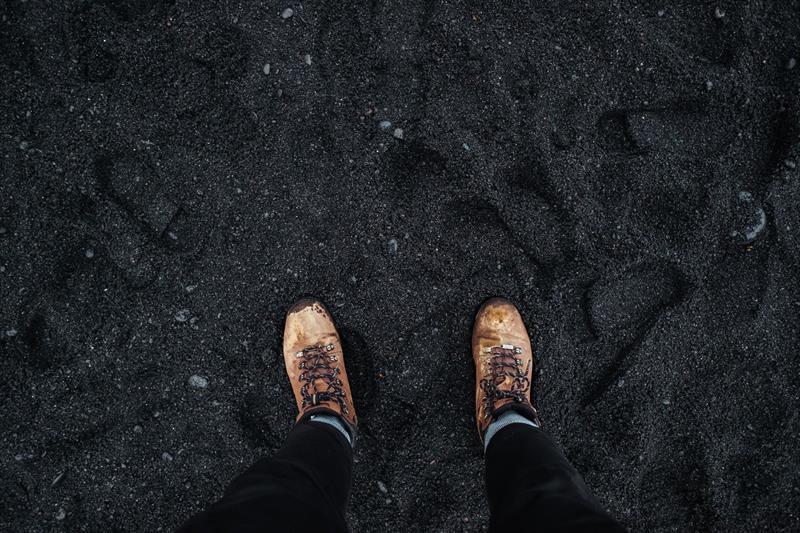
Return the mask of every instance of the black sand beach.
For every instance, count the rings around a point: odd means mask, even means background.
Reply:
[[[80,1],[4,0],[0,13],[0,531],[169,531],[220,495],[232,476],[279,446],[292,424],[294,405],[282,365],[280,338],[286,306],[311,293],[330,306],[344,339],[361,424],[350,522],[355,531],[484,531],[488,524],[481,447],[474,424],[469,334],[474,312],[485,297],[504,294],[518,304],[529,325],[539,366],[534,390],[545,424],[609,512],[634,531],[800,531],[800,122],[800,2],[701,2],[366,2]]]

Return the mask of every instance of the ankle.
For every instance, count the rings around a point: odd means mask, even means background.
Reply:
[[[493,420],[488,427],[484,437],[484,451],[486,451],[492,438],[502,429],[513,424],[519,424],[528,425],[538,429],[540,426],[539,422],[522,415],[518,410],[508,409]]]
[[[335,428],[343,435],[351,446],[354,446],[355,438],[355,429],[340,415],[330,412],[324,412],[322,413],[310,414],[305,420],[318,423],[326,424]]]

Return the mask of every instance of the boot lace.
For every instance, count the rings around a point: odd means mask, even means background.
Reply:
[[[347,416],[349,411],[345,401],[346,394],[343,388],[343,383],[339,376],[341,369],[337,366],[330,366],[338,361],[338,356],[331,353],[334,349],[334,344],[309,346],[295,354],[299,361],[299,367],[302,371],[298,378],[303,384],[300,391],[302,398],[302,408],[317,406],[324,402],[336,402],[340,407],[342,414]]]
[[[479,384],[483,392],[484,418],[489,419],[493,416],[496,403],[504,399],[511,399],[515,402],[522,403],[529,403],[527,395],[531,384],[528,375],[530,368],[530,359],[524,370],[522,360],[518,356],[523,352],[522,348],[507,344],[485,348],[485,352],[492,355],[486,360],[487,367],[485,376]],[[506,377],[513,377],[510,388],[500,388]]]

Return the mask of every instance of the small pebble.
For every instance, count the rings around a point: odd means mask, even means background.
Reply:
[[[662,402],[663,405],[670,405],[671,403],[672,402],[668,399],[664,399]]]
[[[142,426],[138,425],[136,425],[133,427],[133,431],[138,434],[142,433],[143,429]]]
[[[463,143],[462,146],[462,148],[466,151],[470,151],[470,147],[467,143]]]
[[[757,239],[767,227],[767,218],[765,212],[757,200],[747,191],[740,191],[737,196],[732,208],[732,227],[730,234],[735,240],[742,244],[747,244],[751,243]]]
[[[21,150],[26,150],[30,147],[30,143],[27,141],[21,141],[19,144],[20,151]]]
[[[657,11],[657,13],[659,17],[663,17],[665,14],[665,10],[663,9],[661,9]]]
[[[310,66],[312,63],[312,59],[310,54],[305,54],[304,56],[304,60],[305,64]]]
[[[58,472],[51,482],[51,487],[56,486],[63,478],[65,474],[65,471],[61,470],[63,471]]]
[[[185,287],[186,292],[188,293],[192,293],[197,287],[197,285],[189,285]]]
[[[95,253],[93,249],[90,248],[85,250],[85,257],[88,259],[90,259],[94,257],[95,255]]]
[[[263,67],[263,72],[265,75],[269,75],[271,71],[271,67],[270,63],[266,63]]]
[[[188,321],[191,316],[191,311],[188,309],[184,309],[177,311],[174,316],[177,321],[180,322],[184,322]]]
[[[378,125],[380,129],[384,131],[388,131],[392,126],[391,122],[387,120],[382,120],[384,121],[380,121]]]
[[[788,168],[794,170],[797,166],[795,161],[791,159],[786,159],[784,162],[784,165]]]
[[[16,329],[12,328],[11,328],[7,330],[6,329],[5,335],[8,337],[12,337],[16,336],[18,332]]]
[[[786,67],[789,71],[795,68],[797,64],[797,59],[793,57],[791,57],[787,62]]]
[[[387,249],[389,254],[392,255],[396,254],[398,249],[398,243],[396,239],[390,239],[387,244]]]
[[[203,389],[207,388],[208,384],[209,384],[208,379],[202,376],[198,375],[193,375],[189,378],[188,382],[191,387],[196,388]]]
[[[63,521],[66,517],[66,513],[64,509],[62,508],[60,508],[58,512],[55,516],[55,519],[59,521]]]
[[[355,285],[357,284],[357,280],[356,276],[351,276],[349,279],[349,283],[353,285]]]
[[[720,19],[724,17],[725,17],[725,11],[718,6],[715,9],[714,14],[715,18]]]
[[[706,81],[705,86],[706,86],[706,90],[710,91],[713,89],[713,85],[714,85],[712,81]]]
[[[161,458],[165,461],[171,461],[173,460],[173,456],[169,453],[167,452],[163,452]]]
[[[5,234],[7,230],[6,229],[5,227],[0,227],[0,235]]]
[[[754,429],[753,425],[748,423],[746,426],[748,430],[753,431],[754,431]]]
[[[395,128],[393,132],[393,136],[397,139],[402,140],[404,137],[404,133],[402,128]]]
[[[288,7],[282,11],[281,16],[283,19],[287,19],[291,18],[294,14],[294,10],[292,8]]]
[[[388,490],[385,484],[381,481],[377,481],[377,486],[381,493],[386,494],[388,493]]]

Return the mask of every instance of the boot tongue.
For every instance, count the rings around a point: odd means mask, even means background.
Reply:
[[[326,380],[321,378],[316,378],[318,379],[313,380],[311,384],[313,393],[317,394],[329,391],[329,385]],[[322,403],[328,403],[327,401]]]

